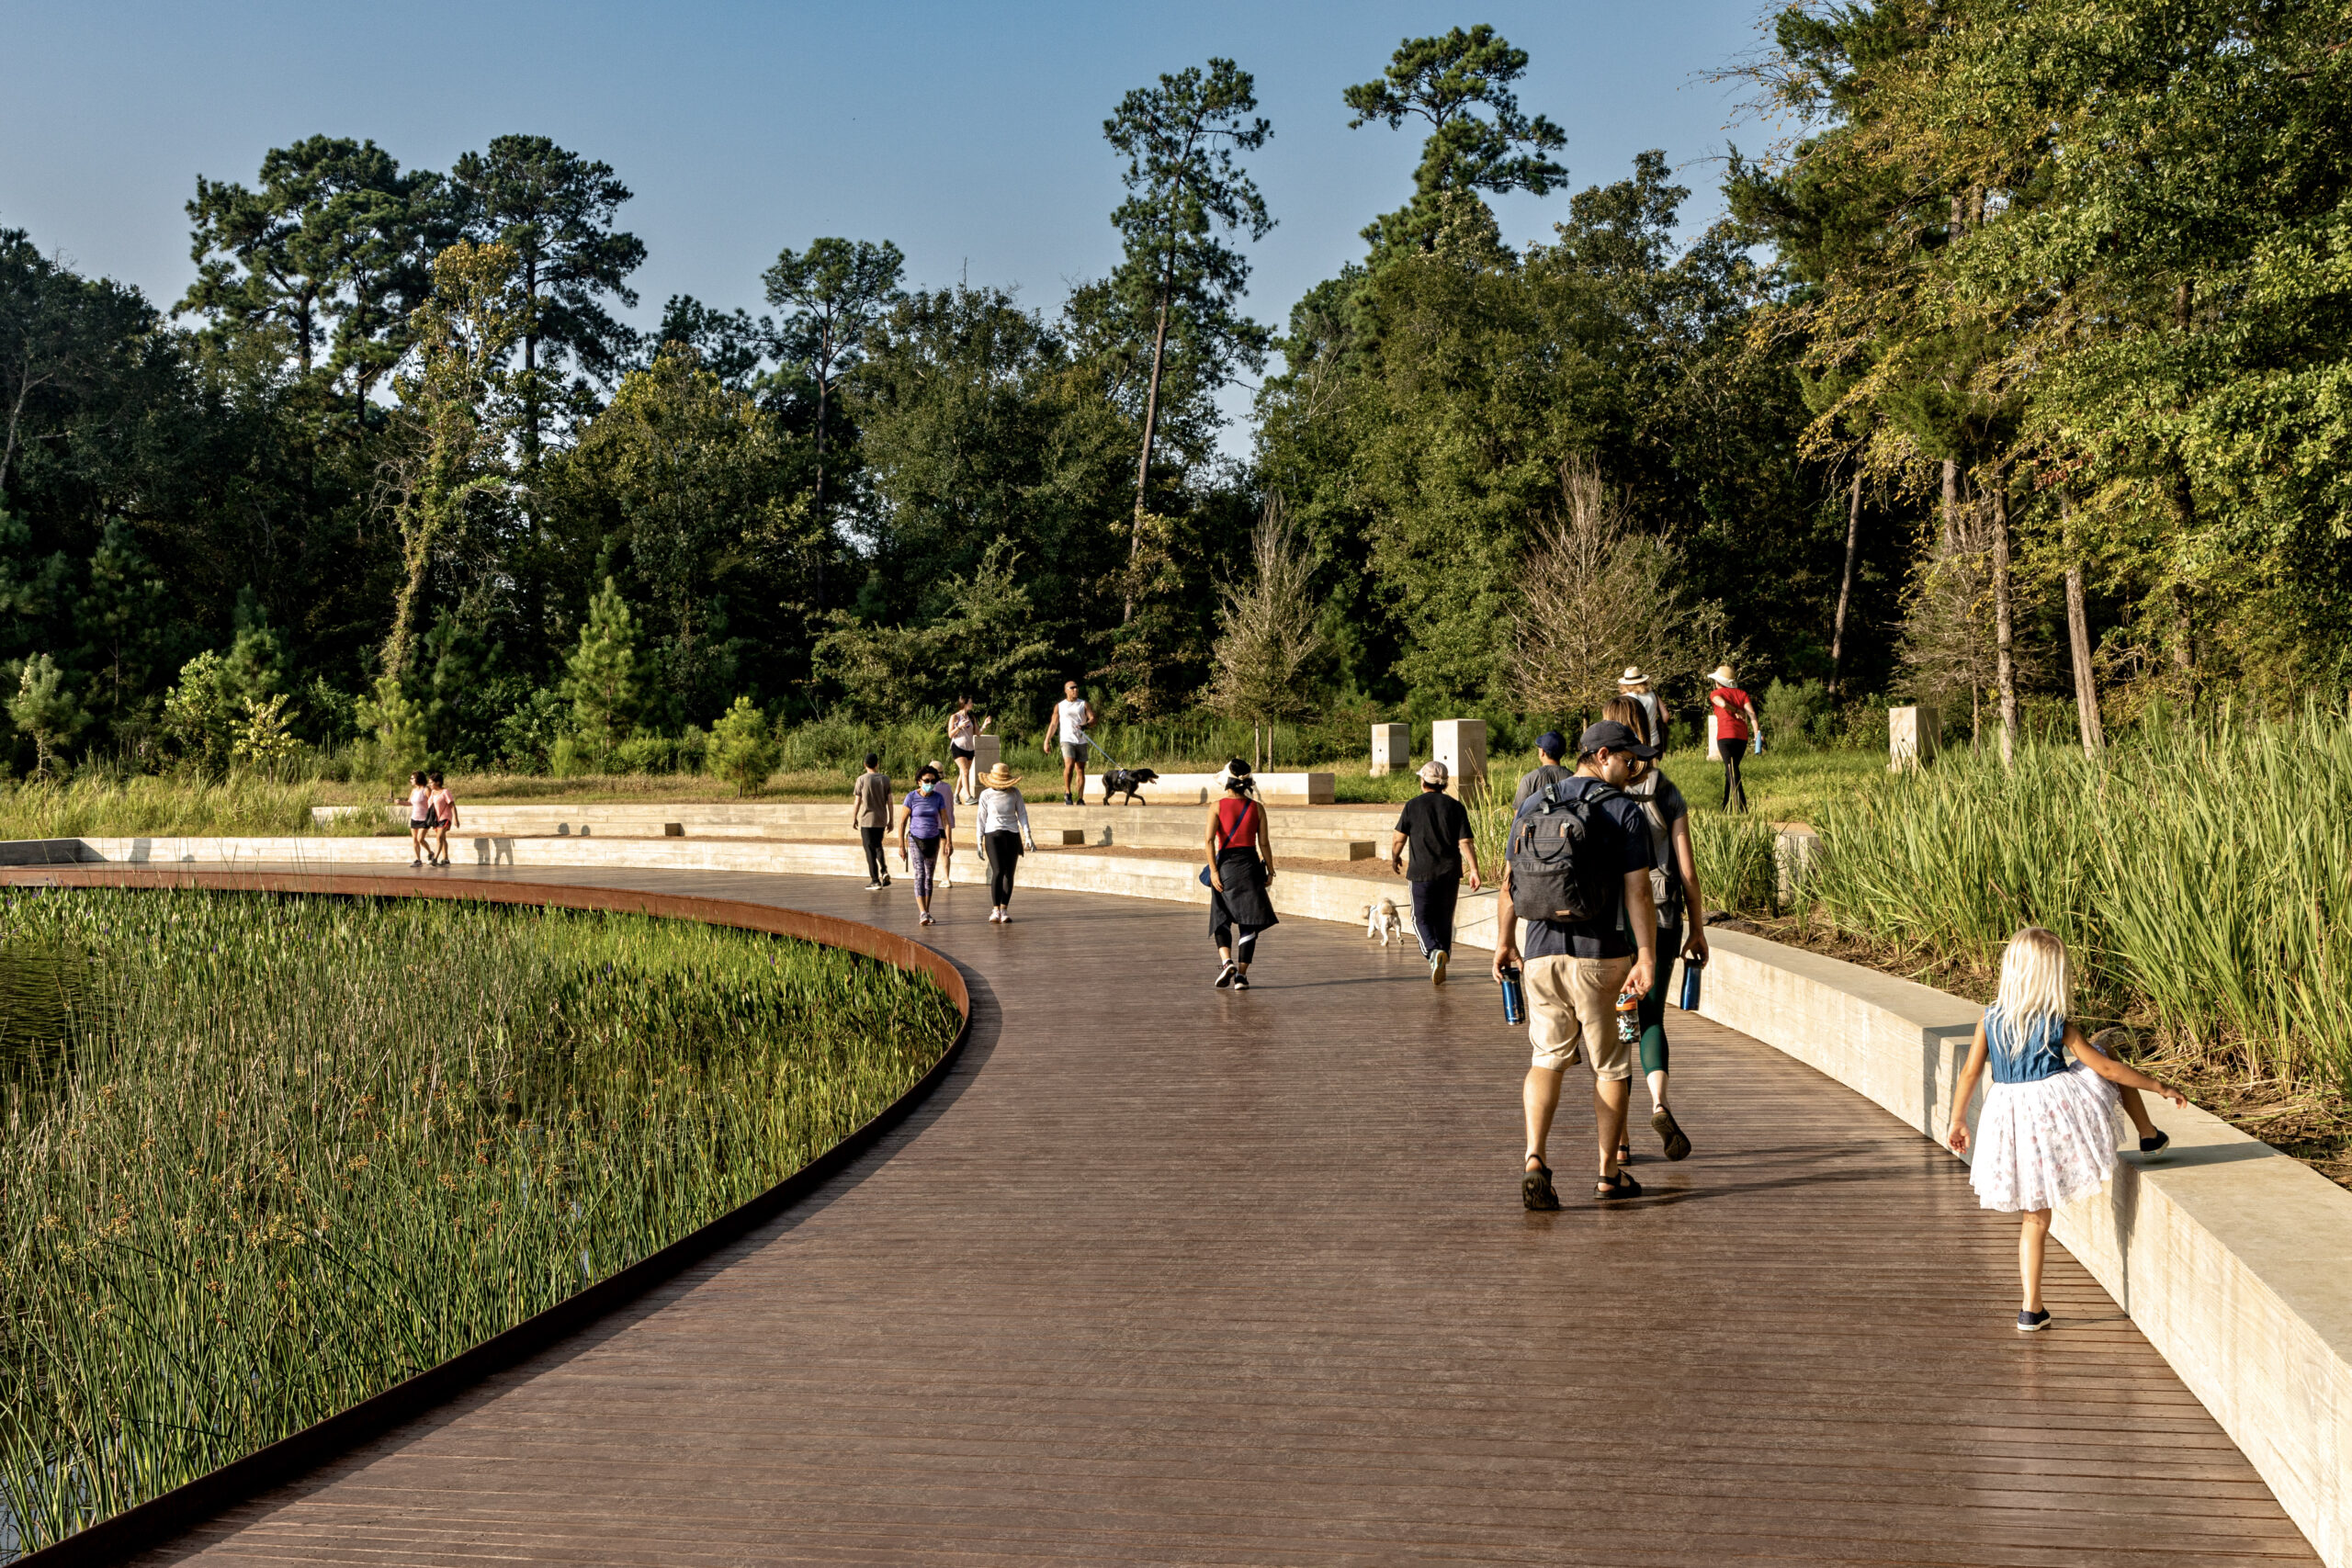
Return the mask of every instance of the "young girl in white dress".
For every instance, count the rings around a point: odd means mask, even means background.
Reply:
[[[2048,1327],[2051,1320],[2041,1297],[2043,1253],[2052,1210],[2097,1190],[2112,1174],[2123,1111],[2138,1127],[2143,1150],[2154,1152],[2170,1140],[2151,1122],[2137,1091],[2154,1092],[2179,1106],[2186,1103],[2180,1093],[2100,1052],[2065,1015],[2071,989],[2065,949],[2057,935],[2042,928],[2027,928],[2014,936],[2004,953],[1997,998],[1981,1021],[1957,1087],[1948,1143],[1958,1153],[1971,1146],[1964,1117],[1978,1081],[1989,1064],[1992,1077],[1978,1123],[1970,1180],[1984,1207],[2023,1216],[2018,1252],[2024,1295],[2016,1327],[2026,1333]]]

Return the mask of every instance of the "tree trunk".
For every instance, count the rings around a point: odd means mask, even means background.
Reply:
[[[1996,483],[1992,490],[1992,571],[1996,623],[1996,680],[2001,729],[1999,742],[2001,759],[2005,767],[2014,764],[2018,726],[2018,715],[2013,645],[2013,614],[2009,532],[2007,519],[2005,485]]]
[[[2062,492],[2060,500],[2064,525],[2064,540],[2069,560],[2064,580],[2069,645],[2081,739],[2086,756],[2096,756],[2105,743],[2087,627],[2084,570],[2076,550],[2072,498]]]
[[[1959,502],[1959,465],[1956,459],[1946,458],[1941,465],[1941,556],[1946,558],[1957,554],[1960,547],[1958,516]]]
[[[813,588],[816,608],[821,613],[825,607],[825,559],[831,536],[825,500],[826,482],[825,441],[828,412],[831,355],[828,333],[824,365],[817,377],[820,398],[815,436],[816,479],[814,503],[818,531],[813,575]]]
[[[2065,577],[2066,608],[2081,740],[2086,756],[2095,756],[2104,746],[2103,729],[2091,659],[2085,604],[2084,570],[2079,561],[2069,562]]]
[[[1842,664],[1843,638],[1856,570],[1862,480],[1859,458],[1850,491],[1849,522],[1840,589],[1833,625],[1831,691],[1842,694]]]
[[[1148,473],[1153,451],[1159,400],[1162,378],[1165,345],[1171,305],[1174,245],[1171,235],[1168,261],[1163,272],[1147,400],[1128,567],[1128,576],[1123,600],[1122,626],[1131,623],[1134,607],[1134,572],[1138,560],[1147,512],[1146,500]]]

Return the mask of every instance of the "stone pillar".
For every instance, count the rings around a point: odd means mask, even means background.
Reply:
[[[1927,705],[1890,707],[1890,773],[1917,767],[1932,759],[1940,746],[1939,716],[1937,709]]]
[[[1437,721],[1433,726],[1432,751],[1435,759],[1446,764],[1449,775],[1446,792],[1460,797],[1471,784],[1483,784],[1487,775],[1487,728],[1483,720],[1454,719]]]
[[[1375,724],[1371,727],[1370,775],[1375,777],[1386,776],[1391,772],[1410,771],[1410,727],[1407,724]]]
[[[1001,761],[1001,745],[1000,736],[984,733],[974,737],[974,766],[976,776],[989,772]]]

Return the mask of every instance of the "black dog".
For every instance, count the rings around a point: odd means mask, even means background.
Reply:
[[[1109,804],[1113,795],[1125,794],[1131,804],[1139,803],[1137,792],[1141,787],[1156,782],[1159,776],[1154,769],[1145,768],[1132,769],[1115,768],[1101,775],[1104,804]]]

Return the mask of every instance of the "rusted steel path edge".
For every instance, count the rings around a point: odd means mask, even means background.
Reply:
[[[437,884],[375,874],[59,867],[0,868],[0,886],[145,888],[449,899],[650,915],[791,937],[854,953],[929,976],[950,996],[962,1021],[939,1060],[901,1096],[803,1168],[733,1211],[457,1356],[261,1450],[14,1561],[16,1568],[78,1568],[119,1562],[394,1428],[585,1326],[814,1194],[907,1116],[953,1069],[971,1032],[971,998],[963,974],[945,955],[895,933],[835,917],[731,899],[557,884]]]

